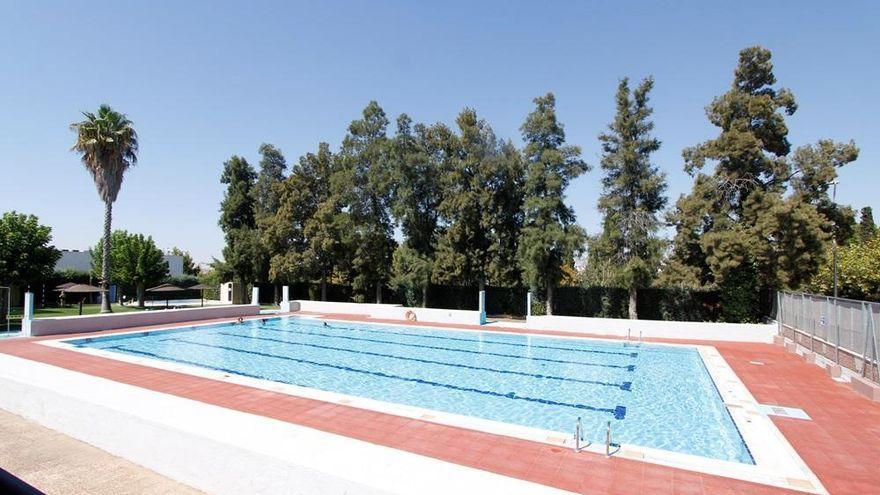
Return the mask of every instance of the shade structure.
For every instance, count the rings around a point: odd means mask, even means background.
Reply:
[[[62,292],[66,290],[68,288],[77,285],[75,282],[66,282],[55,287],[53,290]]]
[[[177,292],[187,290],[180,287],[172,284],[166,283],[158,286],[146,289],[146,292],[157,292],[155,293],[164,292],[166,293],[171,292]],[[169,305],[169,301],[166,296],[166,310]]]
[[[102,292],[101,288],[86,284],[73,284],[61,290],[66,293],[91,293]]]
[[[204,305],[204,291],[208,289],[212,289],[214,287],[209,285],[200,283],[187,288],[189,289],[187,290],[199,290],[201,298],[200,299],[202,308]]]
[[[55,289],[57,290],[61,290],[63,294],[81,294],[98,293],[103,292],[101,288],[86,284],[72,284],[63,289]],[[82,316],[83,298],[80,299],[79,306],[79,314]],[[61,285],[67,285],[66,283]]]
[[[166,283],[167,284],[162,284],[158,286],[146,289],[147,292],[170,292],[181,291],[185,290],[185,289],[175,285]]]

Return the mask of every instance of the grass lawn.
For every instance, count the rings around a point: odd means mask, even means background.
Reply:
[[[74,316],[79,314],[79,310],[77,304],[70,307],[58,308],[51,307],[47,308],[35,308],[35,318],[57,317],[68,316]],[[100,304],[85,304],[83,307],[83,315],[96,314],[100,313]],[[135,311],[141,310],[140,308],[129,306],[124,306],[117,304],[112,304],[113,312],[117,313]],[[22,308],[12,308],[12,314],[20,316],[22,312]]]

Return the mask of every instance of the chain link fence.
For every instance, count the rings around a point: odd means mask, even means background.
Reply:
[[[814,352],[822,355],[840,365],[848,368],[873,381],[880,382],[880,367],[878,367],[878,347],[880,347],[880,333],[877,329],[877,323],[880,323],[880,303],[847,299],[811,294],[782,291],[777,293],[777,319],[782,334]]]

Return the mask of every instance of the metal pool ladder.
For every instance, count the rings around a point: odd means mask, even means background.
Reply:
[[[628,328],[627,331],[626,342],[630,344],[631,338],[631,328]],[[642,332],[640,329],[638,340],[636,345],[640,347],[642,340]]]
[[[583,448],[582,444],[583,440],[583,433],[581,417],[578,417],[576,423],[574,435],[574,452],[580,452]],[[605,452],[606,457],[610,457],[612,453],[610,448],[614,445],[612,441],[612,433],[611,422],[607,420],[606,427]]]

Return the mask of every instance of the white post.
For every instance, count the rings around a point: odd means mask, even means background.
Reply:
[[[527,292],[526,305],[526,320],[528,323],[528,320],[531,316],[532,294],[531,291]]]
[[[259,306],[259,287],[255,286],[252,288],[252,292],[251,305],[255,305]]]
[[[485,290],[479,291],[479,298],[478,302],[479,310],[480,325],[486,324],[486,297]]]
[[[286,286],[282,286],[282,300],[280,306],[280,312],[291,312],[291,306],[289,298],[289,286],[284,285]]]
[[[34,294],[31,292],[25,292],[24,299],[24,311],[22,321],[22,335],[28,337],[32,336],[31,325],[34,314]]]

